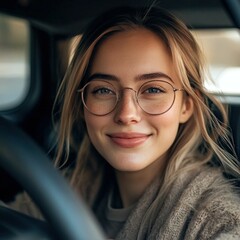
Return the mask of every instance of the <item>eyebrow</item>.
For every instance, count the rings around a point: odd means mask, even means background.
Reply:
[[[162,72],[156,72],[152,73],[149,73],[137,75],[135,78],[138,81],[149,80],[154,79],[165,78],[169,80],[174,83],[170,76]],[[94,73],[87,79],[90,81],[96,79],[108,80],[115,81],[119,81],[119,78],[117,76],[109,74],[99,73]]]
[[[162,72],[153,72],[155,73],[150,73],[139,75],[135,78],[138,80],[148,80],[161,78],[165,78],[171,81],[172,82],[173,82],[172,78],[166,74]]]
[[[120,79],[114,75],[101,73],[94,73],[96,74],[92,74],[88,79],[90,81],[96,79],[111,80],[117,81]]]

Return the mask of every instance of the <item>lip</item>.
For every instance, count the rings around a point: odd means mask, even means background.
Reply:
[[[136,147],[144,143],[148,139],[150,135],[148,134],[132,132],[130,133],[123,132],[119,133],[107,134],[107,135],[111,140],[113,143],[121,147],[126,148],[131,148]]]

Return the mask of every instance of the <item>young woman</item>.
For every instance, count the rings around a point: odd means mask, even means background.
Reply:
[[[185,25],[169,13],[161,9],[153,8],[150,9],[120,9],[106,13],[94,21],[84,33],[75,49],[74,55],[61,87],[58,97],[63,102],[59,127],[59,140],[57,160],[58,165],[62,165],[62,161],[69,161],[70,152],[77,153],[76,159],[68,171],[73,187],[81,194],[92,209],[108,237],[115,239],[240,239],[240,200],[238,188],[234,184],[240,177],[240,168],[232,147],[228,131],[227,115],[222,104],[204,89],[204,66],[200,49],[192,35]]]

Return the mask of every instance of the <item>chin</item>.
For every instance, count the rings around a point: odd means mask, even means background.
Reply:
[[[127,172],[133,172],[140,171],[146,167],[145,165],[141,164],[140,165],[138,160],[138,162],[133,161],[121,160],[121,162],[119,162],[115,163],[117,162],[112,163],[114,162],[109,162],[109,163],[112,167],[118,171]]]

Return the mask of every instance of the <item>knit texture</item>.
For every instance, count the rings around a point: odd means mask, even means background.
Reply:
[[[188,240],[201,240],[214,239],[223,240],[240,239],[240,197],[232,190],[232,186],[224,179],[220,171],[210,168],[203,171],[197,174],[190,174],[186,176],[180,176],[174,184],[156,219],[153,220],[153,226],[149,234],[147,233],[148,225],[144,226],[141,232],[139,232],[141,221],[155,199],[159,188],[159,182],[154,182],[139,201],[136,207],[130,215],[123,228],[116,237],[117,240],[130,239],[136,239],[141,240],[145,239]]]
[[[212,239],[219,240],[240,240],[240,197],[235,189],[234,191],[231,184],[226,181],[219,170],[212,168],[206,168],[201,171],[180,176],[174,183],[163,205],[158,211],[157,218],[152,220],[153,224],[149,233],[148,230],[149,226],[148,223],[140,228],[143,219],[148,210],[156,200],[160,185],[158,180],[153,182],[139,200],[135,207],[130,214],[122,229],[116,236],[115,240],[157,240],[208,240]],[[20,194],[11,206],[17,210],[38,218],[42,218],[40,213],[30,199],[26,194]]]

